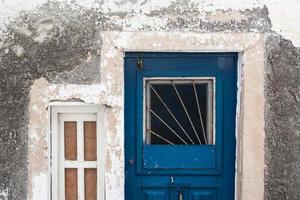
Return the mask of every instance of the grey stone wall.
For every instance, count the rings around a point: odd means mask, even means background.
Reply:
[[[265,91],[266,101],[265,114],[266,124],[265,128],[266,134],[265,144],[266,156],[266,161],[267,167],[265,171],[265,200],[295,200],[300,199],[300,49],[293,46],[291,42],[275,34],[269,34],[266,38],[266,68]]]

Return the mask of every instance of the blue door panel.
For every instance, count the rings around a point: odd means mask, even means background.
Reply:
[[[185,200],[234,200],[235,149],[235,122],[236,92],[237,88],[236,83],[236,77],[237,53],[150,53],[133,52],[125,54],[124,62],[125,68],[125,173],[125,200],[179,200],[181,196]],[[215,84],[215,103],[214,107],[215,111],[215,141],[214,145],[192,145],[188,146],[180,145],[146,145],[143,141],[143,123],[144,119],[143,106],[144,91],[143,80],[147,77],[214,77],[216,81]],[[137,68],[137,60],[142,58],[143,62],[143,68]]]
[[[189,196],[190,196],[189,200],[216,200],[216,192],[214,191],[205,190],[201,190],[193,189],[192,191],[191,189]]]
[[[161,58],[157,59],[149,58],[144,59],[144,60],[145,71],[146,70],[172,70],[174,69],[183,71],[188,70],[192,70],[207,69],[212,70],[217,69],[218,63],[218,59],[204,58],[202,63],[193,63],[189,62],[190,58],[172,58],[172,60],[169,59],[171,58]]]
[[[143,199],[148,200],[162,200],[169,199],[169,191],[166,189],[161,189],[157,188],[159,189],[147,189],[143,190],[142,195],[143,195]]]
[[[176,146],[156,145],[145,145],[143,151],[143,167],[147,169],[147,168],[156,169],[186,169],[184,170],[191,169],[212,169],[216,167],[215,162],[216,153],[215,152],[215,145],[209,145],[201,146],[196,148],[192,146],[180,145]],[[192,157],[186,155],[195,155]]]
[[[218,179],[216,176],[210,177],[211,176],[193,175],[194,176],[186,175],[169,176],[155,175],[149,175],[147,176],[143,176],[141,180],[141,187],[148,188],[154,187],[158,187],[167,188],[173,185],[174,186],[187,186],[195,188],[216,188],[219,186]],[[171,178],[172,176],[174,182],[172,184],[171,182]]]

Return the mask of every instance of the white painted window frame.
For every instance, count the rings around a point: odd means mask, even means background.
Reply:
[[[49,117],[50,121],[48,142],[49,140],[49,180],[49,193],[48,200],[65,200],[64,189],[64,178],[61,174],[64,168],[69,166],[83,169],[85,167],[97,168],[97,200],[105,200],[105,180],[104,176],[105,152],[105,140],[106,142],[104,122],[105,114],[105,106],[103,105],[88,104],[76,102],[69,103],[65,102],[58,102],[49,104]],[[64,156],[59,156],[64,154],[63,142],[58,142],[64,140],[59,136],[63,136],[63,127],[58,125],[66,120],[77,121],[84,122],[82,121],[96,120],[97,128],[96,127],[97,141],[97,161],[86,161],[82,162],[72,161],[64,161]],[[84,182],[78,181],[78,188],[82,188],[84,189]],[[84,174],[84,170],[79,170],[78,171],[78,177]],[[77,123],[77,127],[83,125],[83,123]],[[85,147],[80,145],[76,148]],[[84,196],[79,198],[80,199],[84,200]],[[81,195],[79,191],[78,196]],[[81,187],[80,184],[83,184]]]

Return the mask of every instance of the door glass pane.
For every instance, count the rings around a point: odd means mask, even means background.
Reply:
[[[65,144],[64,143],[65,150],[64,148],[65,154],[65,159],[68,160],[77,160],[77,123],[74,121],[65,121],[64,124],[64,132]]]
[[[77,180],[77,169],[70,168],[66,168],[65,171],[65,200],[77,200],[78,193],[76,192],[78,191],[77,189],[78,185]]]
[[[145,143],[148,144],[189,145],[199,145],[212,144],[214,143],[213,128],[213,105],[214,77],[210,78],[200,78],[196,79],[172,78],[173,79],[157,78],[145,79],[145,134]]]
[[[85,200],[96,200],[97,194],[97,169],[86,169],[84,170],[85,184]]]
[[[96,149],[97,149],[96,142],[96,122],[94,121],[85,121],[84,124],[84,160],[87,161],[93,161],[97,160],[97,156]]]

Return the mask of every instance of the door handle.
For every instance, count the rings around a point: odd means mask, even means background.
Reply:
[[[128,159],[128,163],[132,166],[134,165],[134,160],[130,159],[129,161]]]
[[[181,191],[179,194],[179,200],[183,200],[183,195]]]

